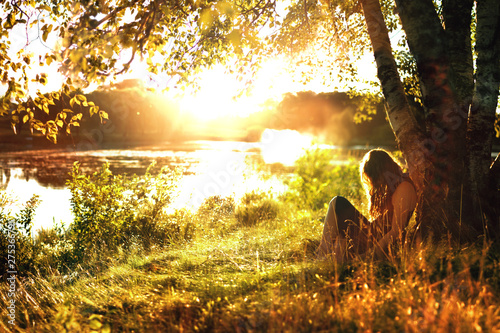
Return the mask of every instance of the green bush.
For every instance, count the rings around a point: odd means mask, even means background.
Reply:
[[[320,210],[325,208],[333,197],[337,195],[341,195],[346,197],[355,202],[361,201],[363,193],[357,163],[351,162],[341,165],[333,163],[335,157],[330,150],[316,148],[308,151],[296,161],[294,175],[287,183],[289,187],[289,191],[283,195],[285,199],[294,203],[301,209],[305,209]]]
[[[79,261],[116,254],[118,249],[139,246],[148,251],[154,246],[164,246],[173,238],[178,236],[180,231],[179,226],[166,220],[165,208],[170,204],[178,177],[177,173],[164,167],[156,176],[151,174],[154,164],[147,170],[145,177],[113,175],[108,164],[104,164],[101,170],[90,175],[84,175],[80,172],[79,164],[75,163],[67,184],[72,194],[71,201],[72,210],[75,217],[70,229],[71,239],[74,249],[75,259]]]
[[[279,210],[279,206],[276,200],[273,199],[269,194],[262,192],[255,192],[245,193],[245,194],[241,200],[241,204],[237,208],[235,212],[235,218],[241,225],[248,226],[252,226],[257,224],[262,221],[267,221],[275,219],[277,217]]]
[[[178,238],[182,240],[188,241],[192,240],[196,233],[195,216],[190,210],[184,208],[182,209],[177,209],[172,213],[167,216],[166,220],[168,220],[171,224],[179,226],[179,231]]]
[[[43,273],[50,272],[53,268],[63,273],[73,261],[74,262],[73,246],[65,229],[63,223],[56,225],[49,229],[40,229],[34,238],[34,242],[37,253],[36,264],[37,262],[36,270],[37,270]]]
[[[34,212],[40,201],[36,195],[26,202],[23,209],[13,217],[11,212],[4,209],[7,203],[10,199],[3,191],[0,195],[0,207],[2,207],[0,213],[0,254],[2,262],[0,266],[0,275],[2,275],[7,271],[16,271],[22,275],[32,271],[37,265],[37,259],[40,248],[34,241],[32,235],[33,218]]]
[[[208,235],[213,235],[222,236],[227,234],[234,226],[234,217],[235,203],[233,197],[223,197],[218,195],[206,198],[194,215],[196,222],[197,229],[205,236]]]
[[[198,209],[197,216],[201,219],[207,224],[212,227],[218,224],[223,223],[226,219],[234,214],[235,204],[233,197],[222,197],[218,195],[216,196],[212,196],[207,198]]]

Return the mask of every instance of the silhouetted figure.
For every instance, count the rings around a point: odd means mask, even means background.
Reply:
[[[369,214],[370,220],[363,216],[346,198],[339,196],[334,197],[330,202],[325,220],[323,233],[320,245],[317,251],[318,258],[330,257],[338,262],[342,262],[350,258],[355,254],[364,255],[369,250],[373,250],[376,258],[382,258],[386,255],[390,245],[396,241],[405,239],[406,228],[416,205],[417,197],[414,185],[408,175],[403,173],[401,165],[386,151],[381,149],[377,149],[367,152],[360,164],[360,174],[362,182],[369,200]]]

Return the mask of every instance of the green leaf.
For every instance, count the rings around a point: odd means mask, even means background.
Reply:
[[[50,32],[48,28],[47,29],[47,25],[45,25],[41,28],[42,32],[42,38],[43,42],[46,42],[48,36]]]
[[[83,103],[87,103],[87,100],[85,96],[80,94],[78,94],[74,97],[80,102]],[[78,104],[80,104],[79,102]]]
[[[25,97],[25,92],[22,90],[17,90],[16,93],[17,97],[22,99],[23,98]]]
[[[52,11],[51,7],[46,4],[41,4],[43,5],[40,5],[38,9],[41,10],[49,11],[50,12]]]
[[[8,19],[10,26],[11,27],[13,27],[15,23],[16,19],[14,14],[13,16],[12,13],[10,13]]]
[[[104,325],[101,330],[101,333],[109,333],[111,332],[111,328],[109,324],[108,323],[104,324]]]
[[[102,121],[103,119],[107,119],[105,120],[109,119],[108,113],[104,111],[101,110],[99,113],[101,120]]]
[[[57,143],[57,135],[55,133],[51,133],[46,136],[48,140],[55,144]]]
[[[76,96],[70,99],[70,106],[73,107],[74,107],[75,102],[76,104],[81,105],[80,99],[79,101],[76,97]]]
[[[80,59],[82,58],[82,53],[78,50],[72,50],[69,55],[71,62],[75,64],[80,63]]]

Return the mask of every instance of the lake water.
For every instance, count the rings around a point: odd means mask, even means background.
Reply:
[[[35,220],[35,229],[42,227],[50,227],[54,221],[70,222],[72,218],[70,203],[70,191],[64,186],[74,162],[80,161],[82,173],[90,173],[99,169],[103,163],[108,162],[114,174],[122,173],[142,175],[154,160],[158,166],[178,166],[184,168],[184,174],[179,185],[179,197],[174,201],[174,206],[185,206],[195,208],[207,197],[213,195],[230,195],[248,185],[249,175],[245,175],[245,164],[249,158],[258,156],[258,152],[252,150],[252,144],[232,142],[192,142],[183,144],[115,150],[99,150],[75,152],[55,150],[46,150],[5,153],[0,156],[1,180],[2,186],[16,201],[7,208],[17,213],[23,204],[35,194],[39,195],[42,201],[36,211]]]
[[[279,192],[285,189],[281,179],[291,169],[286,167],[290,165],[303,153],[305,148],[311,145],[310,139],[292,131],[277,131],[273,134],[268,132],[261,142],[207,141],[195,141],[176,144],[166,143],[152,146],[129,149],[115,149],[80,151],[58,150],[42,150],[0,153],[1,185],[16,201],[8,207],[14,213],[19,211],[24,203],[37,193],[42,201],[35,212],[34,223],[34,230],[44,227],[51,227],[54,222],[70,223],[73,219],[70,203],[70,192],[64,185],[75,160],[81,163],[80,169],[86,174],[97,171],[105,162],[109,162],[111,171],[115,174],[144,174],[148,166],[154,161],[160,166],[180,166],[184,171],[178,189],[178,194],[172,205],[172,209],[184,207],[195,210],[206,198],[214,195],[233,196],[237,201],[244,193],[254,190],[271,190]],[[270,177],[262,177],[263,170],[276,169],[276,162],[282,163],[285,167],[279,168],[280,172]],[[354,150],[359,157],[367,148]],[[349,152],[344,158],[354,155]]]

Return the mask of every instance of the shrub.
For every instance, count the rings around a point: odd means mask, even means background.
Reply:
[[[196,222],[197,224],[205,235],[209,233],[221,236],[226,234],[230,230],[232,225],[234,225],[234,215],[235,205],[234,198],[230,197],[223,197],[218,195],[206,198],[204,202],[199,207],[195,215]]]
[[[144,250],[149,251],[155,246],[162,247],[171,243],[174,239],[178,239],[181,234],[181,225],[178,220],[172,219],[166,213],[166,209],[171,202],[176,189],[179,176],[179,172],[166,168],[162,168],[156,175],[151,172],[156,169],[154,162],[148,169],[143,177],[134,177],[128,181],[127,186],[130,192],[125,203],[134,214],[134,218],[131,223],[124,224],[125,244],[131,245],[132,241],[141,245]]]
[[[192,212],[187,209],[183,208],[184,209],[178,209],[173,212],[167,216],[167,220],[171,223],[175,225],[179,226],[179,233],[178,238],[182,240],[190,241],[194,237],[196,230],[196,226],[193,221],[195,216]]]
[[[74,262],[73,246],[62,223],[58,225],[54,225],[51,229],[40,229],[34,239],[35,248],[38,250],[37,253],[36,264],[37,262],[36,270],[43,272],[41,273],[49,272],[53,269],[57,269],[60,273],[64,271]]]
[[[207,198],[200,206],[197,212],[198,217],[203,220],[211,226],[222,222],[234,214],[235,205],[233,197],[222,197],[218,195],[216,196],[212,196]]]
[[[151,172],[154,168],[154,163],[149,167],[144,177],[135,176],[113,175],[108,164],[104,164],[100,171],[87,176],[80,173],[79,163],[75,163],[67,184],[72,194],[71,201],[72,210],[75,217],[70,229],[75,257],[79,261],[105,255],[114,255],[120,247],[126,248],[136,244],[149,251],[154,245],[163,246],[179,234],[179,227],[166,221],[165,208],[170,204],[173,193],[176,187],[178,176],[176,172],[166,168],[162,169],[157,175],[153,176]]]
[[[70,228],[74,248],[78,261],[88,258],[91,253],[96,254],[100,252],[114,252],[123,241],[121,232],[124,222],[132,222],[134,213],[124,204],[126,187],[123,176],[113,176],[107,164],[103,164],[101,170],[88,176],[81,174],[79,164],[75,162],[67,184],[71,192],[71,205],[74,216],[74,220]]]
[[[362,200],[362,186],[360,180],[358,168],[358,164],[353,162],[342,165],[337,165],[333,164],[334,158],[330,150],[316,148],[308,151],[296,161],[294,176],[288,181],[289,191],[284,195],[285,199],[294,203],[301,209],[310,209],[317,210],[324,209],[328,204],[332,197],[336,195],[342,195],[355,202]]]
[[[33,270],[37,263],[37,255],[40,249],[33,240],[32,233],[33,220],[34,212],[40,201],[35,194],[30,200],[25,203],[24,207],[16,216],[12,216],[11,212],[4,209],[6,203],[10,200],[6,194],[2,192],[0,198],[2,210],[0,212],[0,254],[2,262],[0,266],[0,275],[2,275],[7,271],[16,271],[21,275]]]
[[[236,221],[245,226],[251,226],[255,225],[261,221],[272,220],[277,217],[279,210],[279,205],[269,194],[262,192],[259,193],[254,191],[245,194],[241,200],[241,204],[237,208],[235,214]]]

